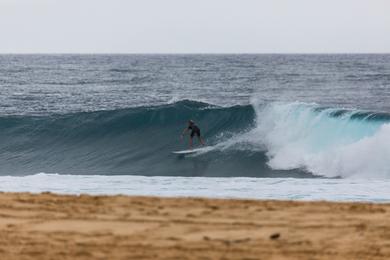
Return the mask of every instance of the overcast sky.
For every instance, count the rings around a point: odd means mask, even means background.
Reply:
[[[0,53],[187,53],[343,53],[370,52],[390,53],[390,0],[168,0],[0,0]]]

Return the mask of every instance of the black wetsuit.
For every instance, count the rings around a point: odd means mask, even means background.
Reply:
[[[200,131],[199,127],[194,124],[192,124],[188,126],[188,129],[191,130],[191,135],[190,133],[191,138],[195,136],[196,134],[199,138],[201,134],[200,135]]]

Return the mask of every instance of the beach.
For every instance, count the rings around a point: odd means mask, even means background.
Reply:
[[[0,193],[0,247],[1,259],[388,259],[390,255],[390,204],[350,203],[317,201],[311,202],[260,200],[240,200],[193,198],[173,198],[122,196],[58,195],[51,193],[32,194],[28,193]]]

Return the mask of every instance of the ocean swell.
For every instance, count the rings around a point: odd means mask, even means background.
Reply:
[[[227,107],[220,107],[205,103],[188,100],[184,100],[161,106],[145,107],[45,116],[12,116],[0,117],[0,174],[5,175],[33,174],[39,172],[53,172],[64,174],[141,175],[152,176],[210,176],[293,177],[313,177],[318,176],[337,177],[387,178],[390,170],[390,124],[390,115],[383,113],[344,110],[335,108],[324,108],[314,104],[296,103],[281,103],[259,104],[254,101],[252,105]],[[176,157],[171,151],[185,149],[187,145],[187,140],[181,141],[179,137],[189,118],[198,122],[210,148],[207,152],[188,157]]]

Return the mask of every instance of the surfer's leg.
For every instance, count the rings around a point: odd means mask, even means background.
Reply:
[[[199,141],[204,147],[205,143],[202,137],[199,135],[198,138]]]
[[[189,149],[192,149],[193,142],[193,138],[195,134],[195,133],[193,130],[190,135],[189,142]]]
[[[199,129],[196,133],[197,137],[198,137],[198,141],[204,146],[205,145],[204,141],[201,136],[200,130]]]

